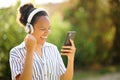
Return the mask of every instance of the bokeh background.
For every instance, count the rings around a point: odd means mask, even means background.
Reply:
[[[119,78],[120,72],[120,0],[63,0],[56,2],[56,0],[53,0],[53,2],[46,0],[0,0],[0,52],[0,80],[11,80],[11,76],[9,64],[9,53],[10,49],[19,44],[23,41],[26,34],[22,26],[17,23],[16,19],[17,13],[17,9],[19,5],[24,3],[28,1],[28,2],[32,2],[36,7],[43,7],[49,11],[52,29],[51,27],[51,33],[48,38],[47,41],[52,43],[58,46],[59,52],[64,42],[67,31],[76,31],[77,33],[74,40],[76,47],[77,51],[76,52],[74,66],[75,64],[75,69],[74,80],[120,80],[120,76]],[[66,66],[67,63],[67,58],[63,56],[63,59]]]

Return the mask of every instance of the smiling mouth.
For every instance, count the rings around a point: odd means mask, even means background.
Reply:
[[[47,39],[47,36],[44,36],[40,38]]]
[[[42,39],[41,40],[44,42],[46,41],[47,37],[48,36],[44,36],[40,38]]]

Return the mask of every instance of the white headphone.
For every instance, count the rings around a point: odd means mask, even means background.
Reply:
[[[34,32],[34,28],[33,28],[32,24],[30,24],[32,20],[32,19],[34,16],[36,14],[41,11],[44,11],[48,14],[46,10],[42,8],[38,8],[34,10],[29,14],[27,21],[27,23],[25,29],[26,33],[30,34]]]

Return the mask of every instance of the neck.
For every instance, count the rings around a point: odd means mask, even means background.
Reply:
[[[37,44],[36,47],[36,49],[40,49],[44,46],[41,44]]]
[[[43,45],[39,44],[37,44],[35,50],[35,52],[41,56],[42,58],[42,49]]]

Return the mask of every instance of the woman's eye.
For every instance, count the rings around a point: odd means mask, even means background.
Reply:
[[[40,28],[40,30],[45,31],[50,30],[50,28],[46,29],[44,28]]]
[[[45,29],[39,29],[42,30],[47,30]]]

